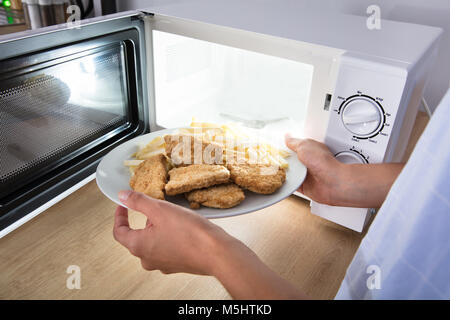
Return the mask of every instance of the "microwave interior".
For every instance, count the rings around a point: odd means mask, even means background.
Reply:
[[[89,164],[94,164],[101,156],[121,141],[144,132],[146,128],[138,96],[142,95],[138,89],[136,47],[138,34],[136,30],[127,30],[96,38],[81,41],[34,52],[0,61],[0,213],[7,214],[11,208],[27,201],[27,196],[32,197],[34,192],[39,192],[39,186],[48,185],[51,180],[59,176],[61,180],[67,178],[71,172],[80,174]]]
[[[152,77],[153,87],[151,128],[188,126],[193,118],[197,120],[221,124],[233,122],[245,127],[259,138],[270,141],[273,145],[284,146],[284,134],[288,132],[299,137],[308,136],[323,141],[329,115],[329,107],[337,76],[339,60],[344,51],[308,43],[211,24],[165,16],[155,15],[144,16],[147,46],[147,60],[151,62],[148,73]],[[319,124],[309,120],[316,118],[324,119]]]
[[[265,54],[161,31],[152,30],[155,95],[156,122],[158,126],[170,128],[188,126],[192,117],[201,121],[220,123],[235,122],[269,136],[289,131],[301,132],[305,121],[313,73],[313,65]]]

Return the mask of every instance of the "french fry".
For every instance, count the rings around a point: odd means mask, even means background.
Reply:
[[[125,160],[123,164],[124,164],[124,166],[130,167],[134,167],[138,166],[143,162],[145,161],[143,160]]]
[[[251,137],[247,132],[235,124],[228,124],[220,125],[212,123],[202,122],[192,117],[191,128],[183,129],[185,133],[201,132],[201,138],[207,141],[221,142],[225,147],[224,154],[225,160],[232,161],[231,156],[235,159],[239,154],[240,159],[244,159],[277,165],[287,168],[289,164],[284,159],[290,156],[290,152],[286,150],[280,149]]]
[[[138,159],[142,157],[142,155],[143,155],[158,149],[164,148],[165,145],[164,138],[159,136],[155,138],[146,145],[142,147],[143,146],[140,146],[140,150],[134,154],[134,158],[135,157]]]
[[[248,132],[235,124],[228,124],[220,125],[212,123],[198,121],[197,119],[193,118],[189,128],[180,128],[177,133],[187,135],[203,140],[222,144],[224,148],[223,157],[225,163],[229,163],[242,160],[247,161],[275,165],[279,166],[286,169],[289,165],[285,159],[290,156],[290,152],[286,150],[278,148],[272,145],[254,137]],[[165,153],[165,142],[163,137],[157,137],[146,144],[141,144],[137,152],[132,155],[133,160],[125,160],[123,165],[127,166],[132,174],[138,165],[143,161],[153,156],[161,153]]]
[[[165,153],[165,149],[164,148],[160,148],[160,149],[153,150],[149,152],[142,154],[141,154],[135,157],[139,160],[145,160],[151,158],[151,157],[159,154],[163,154]]]

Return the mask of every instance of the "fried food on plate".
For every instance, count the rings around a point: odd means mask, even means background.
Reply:
[[[174,135],[167,135],[164,137],[165,143],[165,150],[167,155],[172,161],[175,166],[189,165],[194,164],[223,164],[223,147],[221,144],[203,139],[203,138],[185,134],[176,134]]]
[[[167,170],[168,166],[168,162],[166,157],[162,154],[158,154],[147,159],[140,164],[134,171],[134,173],[130,180],[130,185],[132,189],[136,191],[141,192],[153,198],[164,200],[164,187],[165,187],[168,175]]]
[[[176,195],[198,189],[209,187],[213,185],[225,183],[229,181],[230,173],[224,166],[218,165],[213,165],[196,164],[188,166],[175,168],[169,171],[170,180],[165,187],[166,195]]]
[[[240,187],[233,183],[225,184],[212,186],[208,188],[196,190],[186,193],[186,197],[189,202],[192,209],[198,209],[202,205],[208,207],[216,208],[220,208],[224,209],[233,207],[241,203],[245,198],[244,192]]]
[[[214,208],[230,208],[240,204],[245,199],[244,188],[259,194],[271,194],[275,192],[282,186],[286,179],[286,171],[289,167],[287,159],[291,153],[262,140],[258,133],[233,124],[219,124],[200,122],[193,120],[189,127],[181,128],[174,130],[169,134],[156,136],[147,143],[138,143],[138,150],[123,162],[131,174],[130,185],[133,190],[142,192],[154,198],[161,199],[165,196],[172,196],[184,193],[192,208],[203,206]]]
[[[254,164],[245,163],[241,164],[230,164],[227,166],[230,172],[231,180],[238,185],[253,192],[263,194],[272,194],[282,186],[286,178],[286,174],[284,169],[278,166],[263,164]]]

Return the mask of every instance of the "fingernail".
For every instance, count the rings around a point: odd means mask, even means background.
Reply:
[[[122,200],[122,202],[126,201],[132,192],[131,190],[124,190],[119,192],[118,196],[121,202]]]

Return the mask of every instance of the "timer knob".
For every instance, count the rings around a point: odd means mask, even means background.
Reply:
[[[346,129],[348,130],[356,136],[362,138],[372,136],[382,129],[383,121],[383,111],[379,104],[371,98],[361,96],[350,99],[344,103],[341,113],[342,121]]]
[[[352,151],[344,151],[337,153],[335,156],[337,160],[343,163],[350,164],[359,164],[357,163],[363,164],[367,164],[368,162],[362,155],[356,152]]]

